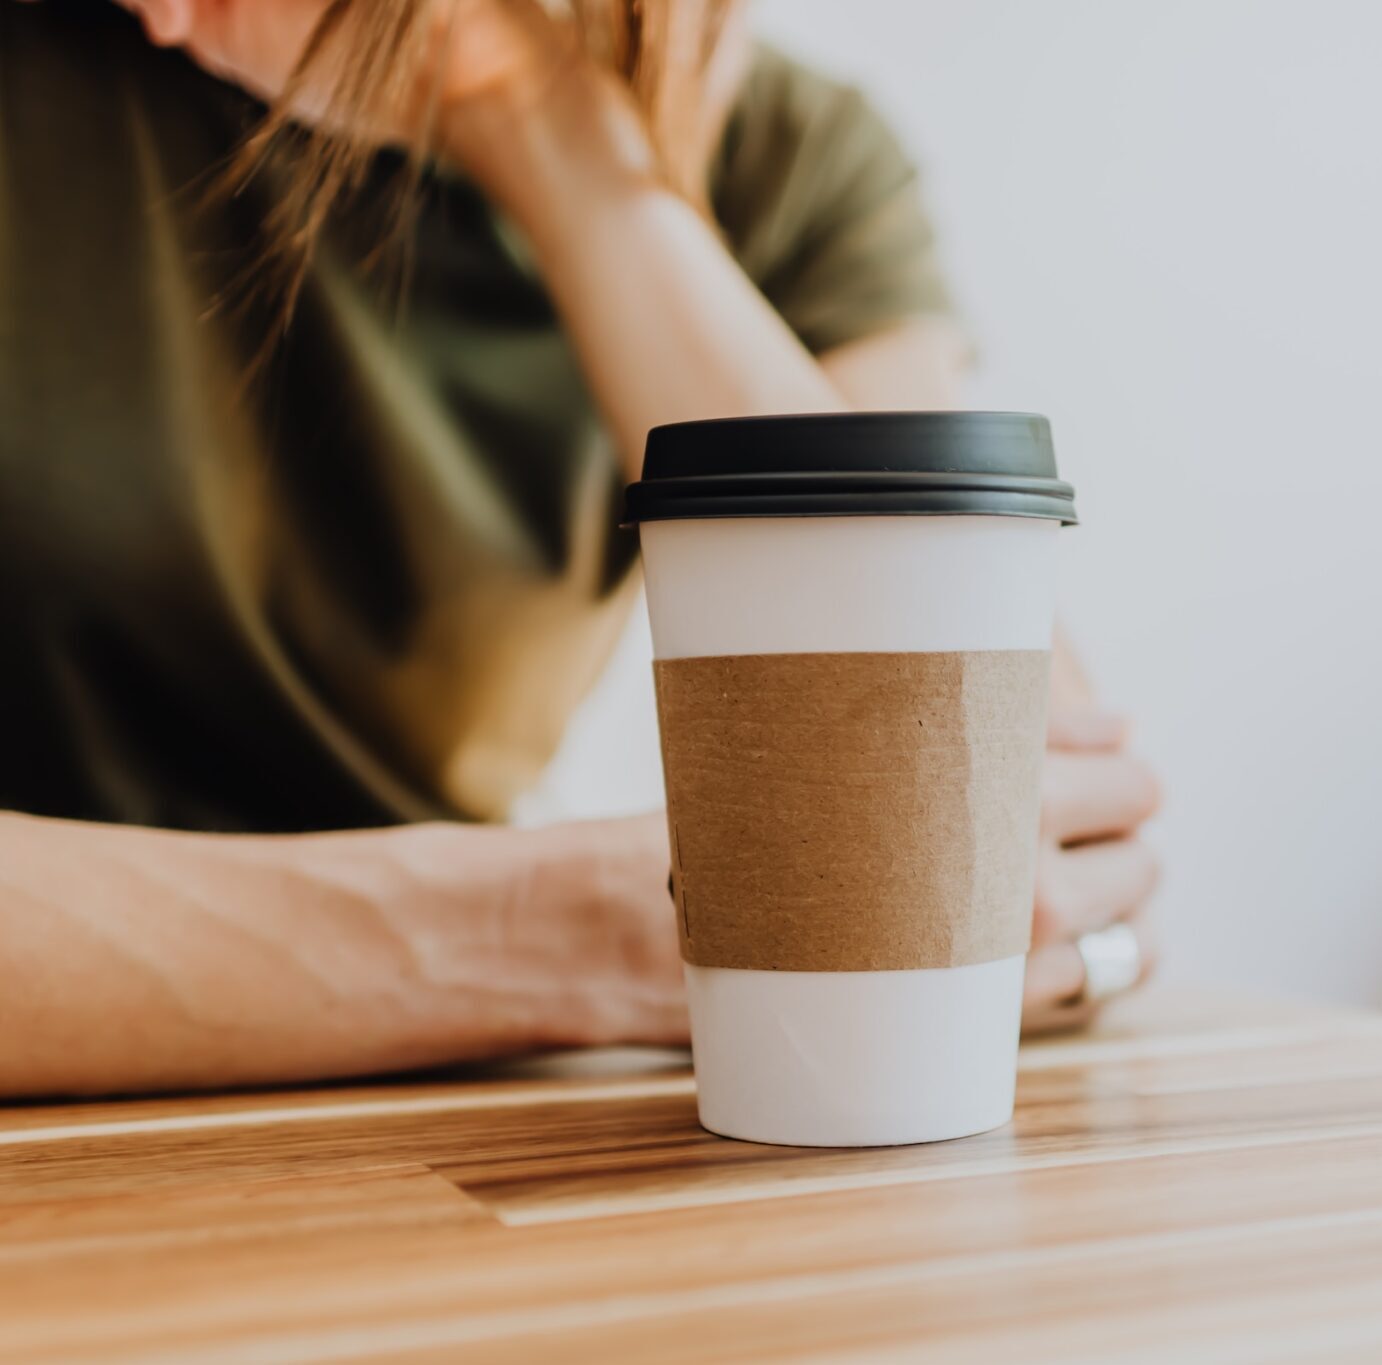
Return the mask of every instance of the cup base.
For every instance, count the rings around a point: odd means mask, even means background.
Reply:
[[[744,1141],[802,1147],[865,1147],[907,1145],[950,1140],[1000,1128],[1012,1117],[1025,956],[963,967],[881,972],[775,972],[686,966],[701,1123],[710,1132]]]
[[[963,1139],[1002,1128],[1012,1120],[1013,1110],[1011,1104],[1004,1115],[975,1127],[966,1126],[957,1131],[921,1131],[903,1136],[896,1135],[865,1141],[852,1134],[848,1139],[830,1140],[815,1132],[807,1136],[796,1134],[767,1135],[763,1132],[730,1131],[730,1124],[718,1124],[700,1112],[699,1121],[704,1130],[718,1137],[761,1145],[789,1147],[829,1149],[915,1146]]]

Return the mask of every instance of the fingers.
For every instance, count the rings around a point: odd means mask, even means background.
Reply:
[[[1075,940],[1120,921],[1129,924],[1138,938],[1142,980],[1154,968],[1157,948],[1144,909],[1159,880],[1159,865],[1152,851],[1139,841],[1125,838],[1067,848],[1047,844],[1039,861],[1033,924],[1033,949],[1029,956],[1024,990],[1023,1029],[1027,1035],[1082,1027],[1097,1013],[1097,1003],[1075,1003],[1085,986],[1085,967]]]
[[[1038,865],[1033,925],[1033,945],[1038,947],[1054,943],[1069,942],[1083,934],[1096,931],[1132,914],[1150,898],[1159,880],[1159,862],[1149,847],[1135,839],[1119,839],[1066,849],[1050,846],[1043,848]]]
[[[1063,942],[1034,950],[1028,959],[1024,988],[1022,1030],[1028,1036],[1083,1027],[1099,1012],[1100,1002],[1075,1003],[1085,986],[1085,972],[1083,961],[1074,942]],[[1137,936],[1141,966],[1140,983],[1156,969],[1158,947],[1149,919],[1137,913],[1126,921]]]
[[[1061,843],[1119,836],[1130,832],[1154,814],[1160,803],[1160,790],[1151,769],[1142,760],[1126,754],[1109,752],[1070,752],[1056,749],[1047,753],[1042,786],[1041,830],[1046,839]]]
[[[1072,941],[1033,949],[1028,958],[1024,983],[1023,1009],[1025,1030],[1027,1016],[1036,1012],[1054,1009],[1078,996],[1083,988],[1085,974],[1083,961]]]
[[[1024,986],[1024,1008],[1056,1007],[1075,998],[1082,992],[1085,982],[1085,970],[1082,958],[1074,941],[1052,944],[1035,950],[1029,955]],[[1138,942],[1141,970],[1138,981],[1143,981],[1156,969],[1158,946],[1149,918],[1139,912],[1125,921],[1134,931]]]
[[[1053,708],[1048,720],[1048,746],[1053,749],[1080,751],[1117,751],[1127,742],[1129,726],[1125,718],[1087,706]]]

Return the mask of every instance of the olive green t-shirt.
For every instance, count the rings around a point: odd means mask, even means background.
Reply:
[[[341,213],[309,277],[289,335],[257,377],[246,381],[275,309],[242,287],[273,187],[265,183],[212,212],[203,204],[205,181],[262,113],[248,97],[145,41],[137,23],[107,0],[0,1],[0,808],[69,817],[213,830],[295,831],[435,818],[497,819],[541,770],[620,632],[635,589],[636,538],[618,528],[620,470],[553,306],[520,246],[464,180],[438,171],[421,185],[410,283],[396,308],[360,268],[380,230],[365,209]],[[889,133],[858,95],[764,50],[759,54],[725,133],[712,178],[713,206],[728,246],[747,274],[815,353],[946,304],[912,170]],[[396,158],[378,157],[378,202],[396,179]]]

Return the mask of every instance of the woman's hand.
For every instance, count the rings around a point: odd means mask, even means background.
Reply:
[[[579,71],[593,92],[628,103],[627,91],[585,59],[573,21],[549,14],[539,0],[455,0],[432,4],[393,54],[385,46],[395,36],[387,18],[371,11],[372,0],[360,5],[336,28],[324,32],[305,72],[298,72],[328,11],[327,0],[241,0],[212,6],[185,0],[117,0],[141,17],[151,42],[180,47],[206,70],[271,104],[287,98],[290,114],[306,123],[321,123],[373,142],[411,145],[428,136],[434,117],[446,124],[445,151],[455,153],[464,142],[483,164],[487,159],[488,118],[500,110],[506,119],[528,117],[545,103],[547,93],[563,74]],[[394,68],[384,80],[356,81],[357,63],[391,61]],[[382,90],[372,107],[362,107],[356,89]],[[476,120],[475,136],[466,138],[465,121]]]
[[[1084,986],[1084,965],[1075,944],[1080,936],[1126,921],[1138,936],[1145,976],[1155,963],[1155,944],[1145,909],[1160,876],[1156,857],[1138,837],[1140,826],[1156,813],[1160,800],[1159,785],[1147,764],[1128,752],[1125,722],[1087,705],[1069,704],[1053,713],[1048,734],[1032,943],[1023,1002],[1024,1035],[1080,1026],[1090,1021],[1098,1006],[1071,1006]],[[563,827],[559,837],[573,842],[556,863],[578,868],[577,883],[582,888],[572,926],[562,929],[572,965],[572,995],[560,1007],[571,1033],[559,1042],[628,1040],[685,1042],[687,1030],[677,934],[666,891],[667,836],[664,817],[659,816]]]
[[[1155,944],[1145,909],[1160,876],[1156,857],[1137,834],[1161,802],[1158,784],[1148,765],[1128,752],[1125,722],[1085,704],[1068,702],[1053,712],[1048,735],[1032,943],[1023,1002],[1023,1032],[1029,1034],[1085,1025],[1098,1007],[1070,1004],[1084,986],[1084,964],[1075,945],[1080,936],[1126,921],[1138,936],[1145,976],[1155,964]],[[560,842],[553,865],[565,869],[569,893],[540,900],[571,920],[551,930],[571,966],[570,989],[557,1008],[567,1031],[554,1041],[565,1043],[628,1040],[674,1043],[686,1041],[687,1025],[675,920],[667,896],[667,834],[663,815],[562,827],[549,834]]]
[[[1156,953],[1144,910],[1159,878],[1156,857],[1138,837],[1139,827],[1156,812],[1160,798],[1157,782],[1146,764],[1126,751],[1126,728],[1121,720],[1086,706],[1064,706],[1052,712],[1042,796],[1042,819],[1031,954],[1028,961],[1023,1018],[1024,1032],[1040,1032],[1087,1023],[1095,1006],[1070,1004],[1084,988],[1084,967],[1075,940],[1117,922],[1127,922],[1138,936],[1146,976]]]
[[[570,26],[550,19],[536,0],[454,0],[449,4],[433,4],[403,54],[412,69],[399,73],[391,109],[353,112],[369,115],[371,135],[409,141],[422,131],[415,121],[434,96],[447,103],[494,95],[524,99],[541,88],[575,46]],[[269,103],[290,91],[293,75],[328,10],[327,0],[242,0],[211,5],[184,0],[117,0],[142,18],[150,40],[160,45],[180,47],[212,74],[238,85]],[[328,37],[319,71],[294,94],[295,112],[307,121],[322,117],[342,66],[335,53],[349,49],[352,36],[348,26],[337,39]]]
[[[584,170],[655,177],[661,170],[648,128],[625,82],[590,54],[573,18],[551,12],[538,0],[435,0],[403,35],[397,31],[392,8],[360,0],[335,27],[322,30],[328,0],[240,0],[212,5],[190,0],[116,0],[141,17],[151,42],[182,48],[207,71],[274,105],[282,102],[291,118],[341,131],[368,142],[417,145],[427,140],[438,153],[459,166],[508,207],[520,211],[511,164],[515,143],[560,137],[563,157],[574,150],[591,161]],[[750,48],[739,8],[717,27],[717,46],[699,85],[699,109],[676,111],[678,172],[695,176],[708,160],[745,70]],[[707,23],[694,0],[686,0],[680,12],[687,44],[699,41],[696,23]]]

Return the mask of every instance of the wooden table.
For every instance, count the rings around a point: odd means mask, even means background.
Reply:
[[[699,1130],[683,1056],[589,1055],[512,1069],[506,1074],[309,1091],[0,1110],[0,1360],[248,1363],[342,1360],[544,1362],[858,1361],[995,1362],[1382,1361],[1382,1019],[1285,1005],[1223,1004],[1220,997],[1157,994],[1124,1001],[1094,1034],[1024,1050],[1016,1124],[983,1137],[911,1149],[812,1152],[721,1141]]]

